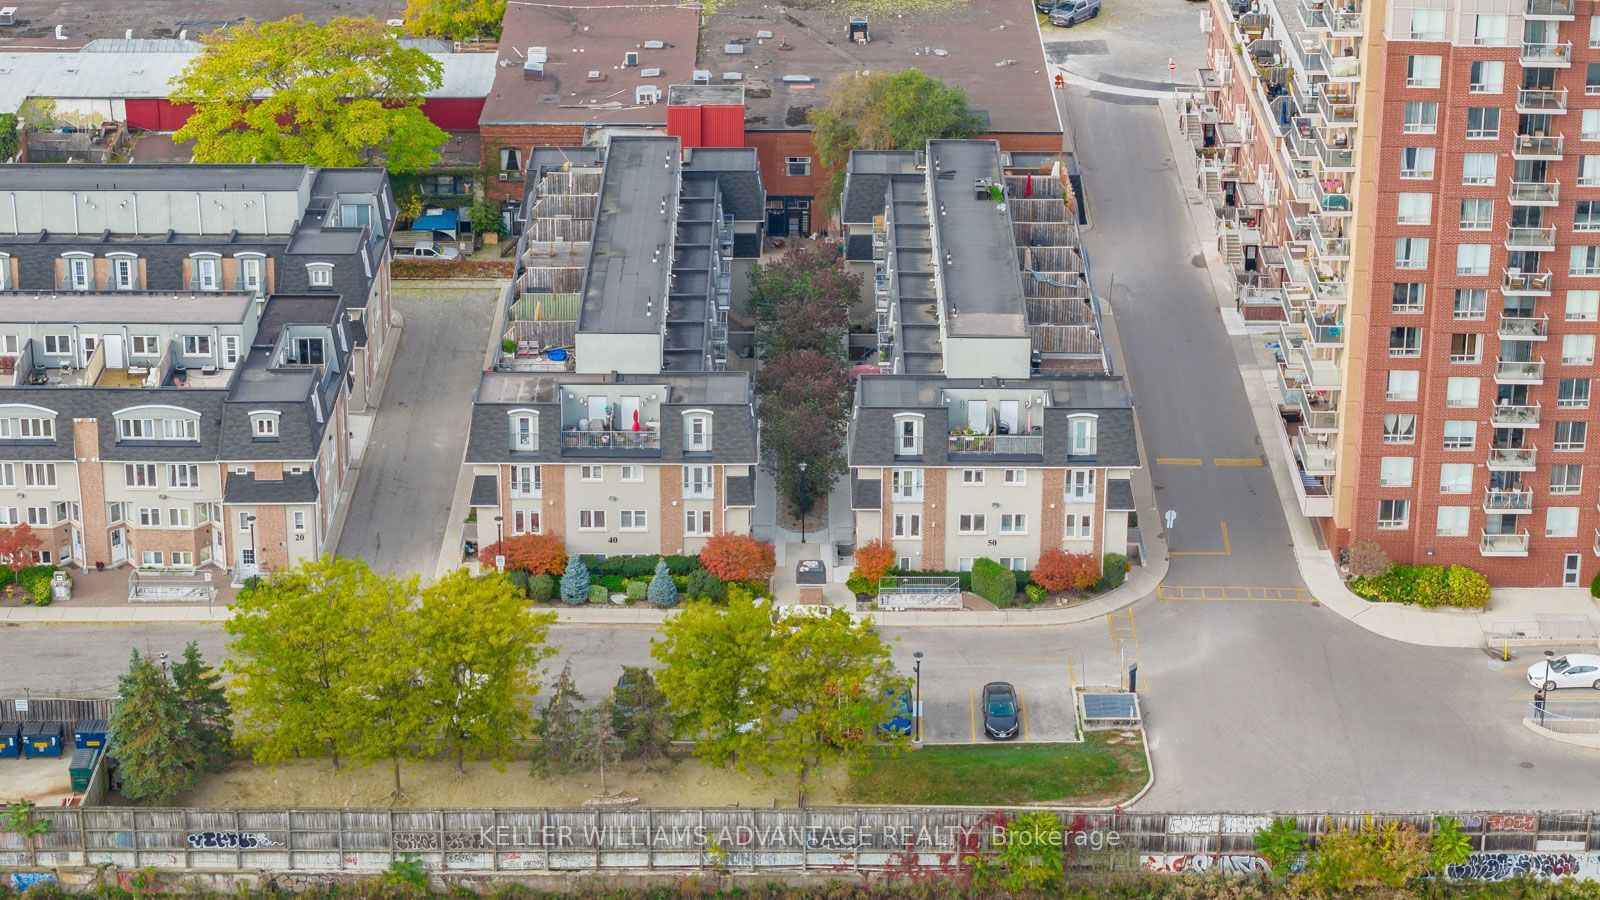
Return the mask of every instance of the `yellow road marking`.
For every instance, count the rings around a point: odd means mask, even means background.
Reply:
[[[971,741],[976,742],[977,735],[975,701],[973,689],[969,688],[969,714],[970,736]]]
[[[1019,709],[1019,713],[1021,717],[1022,737],[1025,742],[1029,739],[1029,718],[1027,713],[1025,701],[1021,689],[1016,688]]]
[[[1223,546],[1221,551],[1169,551],[1169,556],[1203,556],[1226,557],[1231,556],[1231,545],[1228,527],[1225,522],[1220,522],[1219,525]]]
[[[1258,458],[1218,458],[1213,460],[1213,464],[1219,467],[1259,467],[1263,465],[1262,461]]]
[[[1164,457],[1156,459],[1156,463],[1160,465],[1169,465],[1198,466],[1203,465],[1203,460],[1199,458],[1187,457]]]
[[[1168,601],[1220,601],[1224,600],[1247,601],[1296,602],[1313,602],[1316,598],[1303,588],[1292,587],[1217,586],[1172,585],[1158,585],[1157,599]]]
[[[1075,668],[1072,660],[1068,657],[1067,662],[1069,673],[1069,684],[1075,687],[1078,683],[1075,676]]]

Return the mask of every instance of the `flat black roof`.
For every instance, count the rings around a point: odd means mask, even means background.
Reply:
[[[928,174],[932,187],[929,215],[937,235],[935,269],[942,285],[949,335],[979,337],[1027,337],[1027,330],[1014,235],[1006,202],[997,203],[977,188],[978,179],[1004,187],[1004,174],[996,141],[966,140],[934,140],[928,142]]]
[[[603,172],[591,253],[583,285],[578,328],[581,332],[650,333],[659,330],[665,311],[677,213],[680,172],[679,142],[673,137],[616,136],[611,139]]]

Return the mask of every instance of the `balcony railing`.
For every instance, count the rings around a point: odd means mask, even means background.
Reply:
[[[189,289],[192,291],[217,291],[222,290],[222,284],[220,279],[213,278],[209,279],[195,278],[189,279]]]
[[[1302,435],[1297,434],[1292,440],[1295,453],[1305,471],[1310,474],[1334,474],[1336,467],[1336,452],[1332,447],[1312,443],[1308,444]]]
[[[107,289],[112,291],[127,292],[138,291],[142,290],[140,279],[136,275],[129,278],[120,280],[114,277],[108,281]]]
[[[1548,338],[1548,316],[1530,317],[1502,316],[1499,321],[1498,334],[1502,339],[1521,340],[1544,340]]]
[[[1567,89],[1520,89],[1517,96],[1516,111],[1520,114],[1558,114],[1566,112],[1568,93]]]
[[[69,275],[61,278],[58,282],[59,289],[66,291],[94,291],[96,287],[96,281],[94,277],[78,278]]]
[[[1525,43],[1521,47],[1519,60],[1523,66],[1552,67],[1563,67],[1571,65],[1571,52],[1572,46],[1570,42],[1556,43]]]
[[[1326,14],[1326,20],[1334,35],[1360,35],[1362,27],[1362,16],[1360,12],[1335,12],[1331,11]]]
[[[1354,151],[1347,144],[1342,147],[1333,145],[1324,135],[1324,131],[1320,130],[1315,133],[1313,142],[1323,167],[1327,170],[1354,171],[1353,157]]]
[[[1495,381],[1500,384],[1541,384],[1544,379],[1544,363],[1543,359],[1527,361],[1509,361],[1497,358]]]
[[[1357,108],[1352,95],[1341,92],[1330,95],[1327,87],[1324,83],[1316,89],[1316,106],[1326,123],[1331,126],[1354,126],[1357,122]]]
[[[1485,512],[1496,513],[1511,513],[1515,514],[1531,512],[1533,503],[1533,493],[1531,489],[1500,490],[1488,489],[1485,493],[1483,508]]]
[[[1555,244],[1555,227],[1508,227],[1504,246],[1509,250],[1526,250],[1544,252],[1553,252]]]
[[[661,447],[660,430],[643,429],[639,431],[589,431],[563,430],[561,434],[563,451],[584,452],[628,451],[659,452]]]
[[[1532,405],[1511,405],[1507,404],[1497,405],[1492,408],[1490,418],[1491,425],[1495,427],[1535,427],[1539,426],[1542,409],[1541,404],[1536,403]]]
[[[1563,153],[1564,135],[1547,136],[1518,134],[1515,138],[1512,149],[1512,156],[1517,159],[1560,159]]]
[[[1043,455],[1044,443],[1043,435],[948,435],[947,452],[951,454],[1038,456]]]
[[[1333,220],[1327,220],[1325,226],[1321,217],[1313,217],[1311,232],[1313,243],[1319,256],[1326,259],[1348,259],[1350,255],[1350,246],[1348,238],[1343,235],[1341,228],[1336,227]]]
[[[1525,0],[1525,16],[1535,18],[1571,18],[1575,16],[1575,0]]]
[[[1336,319],[1319,321],[1315,319],[1308,319],[1304,324],[1312,344],[1321,347],[1343,347],[1345,342],[1344,336],[1343,323]]]
[[[1526,273],[1515,270],[1508,269],[1503,271],[1503,278],[1501,288],[1503,295],[1523,295],[1548,296],[1551,292],[1551,283],[1552,275],[1549,271],[1534,273]]]
[[[1339,175],[1324,175],[1313,180],[1314,189],[1321,210],[1326,213],[1350,213],[1351,207],[1348,191],[1349,180]]]
[[[1535,468],[1537,452],[1536,448],[1490,448],[1487,461],[1488,469],[1496,471],[1531,471]]]
[[[1485,556],[1527,556],[1529,548],[1529,532],[1525,531],[1520,534],[1514,533],[1499,534],[1486,532],[1481,532],[1480,553]]]
[[[234,277],[231,281],[231,289],[235,291],[244,292],[251,292],[259,295],[264,292],[264,285],[259,278],[248,278],[242,275]]]
[[[1557,204],[1559,198],[1560,181],[1550,182],[1514,182],[1511,185],[1509,200],[1514,205],[1548,206]]]

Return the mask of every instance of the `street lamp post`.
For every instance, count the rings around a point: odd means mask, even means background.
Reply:
[[[798,463],[802,490],[804,487],[804,479],[808,464],[804,460]],[[805,513],[803,510],[800,515],[802,528],[801,539],[802,544],[806,543],[806,530]]]
[[[922,707],[920,686],[921,684],[920,667],[925,654],[921,650],[913,652],[915,680],[915,705],[913,718],[914,732],[913,741],[920,743],[922,739]]]
[[[503,546],[503,515],[498,515],[493,518],[496,525],[497,537],[495,563],[497,569],[503,571],[503,561],[505,557],[505,549]]]
[[[251,540],[252,575],[258,573],[261,568],[261,562],[259,556],[256,528],[257,516],[249,513],[248,520],[250,530]]]

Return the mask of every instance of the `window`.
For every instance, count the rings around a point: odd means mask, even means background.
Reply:
[[[1432,195],[1425,193],[1400,193],[1398,197],[1398,224],[1407,225],[1428,225],[1431,220]]]
[[[510,532],[513,536],[531,533],[538,533],[536,522],[538,518],[537,511],[531,514],[524,510],[513,510],[511,520],[511,527]]]
[[[958,518],[958,531],[962,534],[986,534],[986,514],[961,514]]]
[[[193,567],[193,553],[190,551],[172,551],[170,555],[171,565],[177,567]]]
[[[510,414],[510,428],[511,448],[512,452],[523,452],[538,451],[538,413],[533,411],[515,411]]]
[[[599,482],[604,480],[604,466],[598,465],[584,465],[580,467],[580,481],[587,482]]]
[[[1558,408],[1588,408],[1590,402],[1591,382],[1589,378],[1562,378],[1559,383],[1558,394]]]
[[[997,558],[997,562],[1004,567],[1016,571],[1026,571],[1027,567],[1025,557],[1011,557],[1003,556]]]
[[[138,511],[138,516],[137,521],[140,526],[151,527],[159,527],[161,524],[161,512],[160,508],[152,507],[140,507]]]
[[[237,273],[235,286],[237,290],[248,291],[260,295],[264,294],[264,256],[252,254],[236,254]]]
[[[1563,365],[1590,365],[1594,360],[1595,335],[1590,334],[1569,334],[1562,337],[1562,356],[1561,361]]]
[[[1486,244],[1458,244],[1457,249],[1456,274],[1467,276],[1482,276],[1488,274],[1489,266],[1490,246]]]
[[[138,262],[137,257],[129,255],[116,255],[109,257],[110,276],[110,286],[113,290],[122,291],[128,291],[135,290],[138,286]]]
[[[1578,186],[1600,186],[1600,156],[1586,155],[1579,159]]]
[[[1420,381],[1420,372],[1414,371],[1397,371],[1393,370],[1388,373],[1388,381],[1386,393],[1386,400],[1403,402],[1416,400]]]
[[[509,493],[512,498],[531,498],[540,496],[542,492],[542,471],[540,467],[531,465],[514,465],[509,467]]]
[[[1507,21],[1508,17],[1503,14],[1479,14],[1474,17],[1474,30],[1472,43],[1481,46],[1502,46],[1508,43]]]
[[[1404,105],[1404,120],[1403,129],[1404,133],[1433,134],[1436,130],[1438,104],[1434,101],[1407,101]]]
[[[1469,87],[1469,93],[1499,93],[1503,90],[1504,70],[1504,61],[1474,61],[1470,66]]]
[[[962,469],[962,483],[966,485],[982,486],[985,482],[985,472],[981,469]]]
[[[1421,327],[1392,327],[1390,330],[1389,357],[1400,358],[1416,357],[1420,356],[1420,347],[1422,331]]]
[[[1396,238],[1395,245],[1395,268],[1400,269],[1413,270],[1426,268],[1428,261],[1428,238]]]
[[[1392,311],[1396,313],[1423,313],[1426,285],[1419,283],[1395,283],[1393,286]]]
[[[1461,320],[1482,320],[1486,317],[1487,299],[1487,289],[1457,289],[1454,298],[1452,314],[1454,319]]]
[[[16,487],[15,472],[15,466],[11,463],[0,463],[0,487]]]
[[[1462,155],[1463,163],[1462,184],[1467,185],[1493,185],[1496,177],[1496,155],[1492,153],[1467,153]]]
[[[1582,111],[1580,130],[1580,139],[1587,141],[1600,140],[1600,109],[1586,109]]]
[[[220,264],[220,256],[213,255],[199,255],[191,257],[191,278],[190,289],[200,291],[216,291],[221,289]]]
[[[0,525],[9,526],[13,526],[20,523],[17,507],[0,507]]]
[[[893,469],[891,475],[891,496],[894,500],[907,501],[921,501],[923,497],[924,474],[922,469]]]
[[[1379,501],[1377,528],[1381,530],[1395,530],[1404,529],[1408,526],[1409,508],[1409,501],[1401,499],[1385,499]]]
[[[340,203],[340,227],[352,228],[371,224],[371,206],[367,204],[353,203]]]
[[[1005,469],[1003,472],[1003,484],[1010,486],[1020,486],[1026,484],[1027,477],[1027,469]]]
[[[1590,16],[1589,39],[1589,44],[1590,48],[1600,48],[1600,16]]]
[[[1477,198],[1462,199],[1460,211],[1459,228],[1464,231],[1482,231],[1489,230],[1492,226],[1493,212],[1493,201],[1489,199]]]
[[[710,499],[715,491],[712,483],[713,471],[712,466],[701,466],[697,465],[682,467],[683,494],[686,499]]]
[[[168,523],[170,527],[192,527],[192,508],[188,506],[168,508]]]
[[[1095,470],[1089,469],[1070,469],[1066,471],[1065,492],[1065,498],[1067,502],[1092,502],[1095,498]]]
[[[1592,246],[1575,246],[1570,249],[1569,260],[1569,274],[1576,276],[1587,276],[1600,275],[1600,247]]]
[[[1470,511],[1468,507],[1458,506],[1441,507],[1437,509],[1436,532],[1437,536],[1463,536],[1469,534]]]
[[[246,532],[250,531],[255,518],[254,515],[248,512],[241,511],[236,514],[237,531]]]
[[[133,335],[130,339],[130,352],[131,356],[152,357],[160,355],[158,337],[153,335]]]
[[[1412,444],[1415,440],[1415,415],[1409,414],[1386,414],[1384,420],[1383,443],[1390,444]]]
[[[1412,483],[1414,460],[1410,457],[1382,457],[1380,464],[1380,471],[1379,482],[1380,486],[1395,487],[1410,487]]]
[[[1472,489],[1473,473],[1473,465],[1469,463],[1449,463],[1441,466],[1440,483],[1439,489],[1442,494],[1463,494],[1470,493]]]
[[[920,417],[910,416],[901,416],[896,418],[897,455],[913,456],[922,455],[922,421]]]
[[[1555,429],[1553,449],[1557,451],[1576,451],[1584,449],[1586,441],[1586,422],[1578,421],[1555,422]]]
[[[12,424],[15,423],[15,437],[23,440],[48,439],[54,439],[54,418],[22,417],[14,420],[8,419],[0,420],[0,438],[12,438]]]
[[[1071,416],[1069,420],[1069,446],[1068,451],[1070,456],[1089,456],[1095,454],[1096,442],[1096,419],[1091,416]]]
[[[521,171],[520,160],[520,151],[513,147],[503,147],[499,149],[500,171],[504,173],[519,175]]]
[[[1026,515],[1005,513],[1000,516],[1000,526],[999,530],[1001,534],[1027,534]]]
[[[1407,75],[1406,86],[1414,88],[1436,88],[1440,86],[1440,74],[1442,66],[1442,57],[1433,55],[1410,55],[1407,60]]]
[[[72,351],[72,339],[70,335],[58,335],[50,334],[43,337],[44,352],[48,355],[70,355]]]
[[[605,510],[579,510],[579,530],[588,531],[603,531],[606,527],[606,517]]]
[[[211,352],[211,343],[209,335],[184,335],[183,340],[183,353],[188,356],[209,356]]]
[[[1064,519],[1063,538],[1088,539],[1093,538],[1092,517],[1087,514],[1067,514]]]
[[[958,561],[958,571],[963,572],[968,572],[972,571],[974,561],[974,557],[961,557]]]
[[[1574,217],[1574,231],[1600,231],[1600,201],[1576,201]]]
[[[687,452],[709,452],[712,448],[712,422],[710,414],[690,414],[685,416],[684,423],[683,450]]]
[[[1456,333],[1451,335],[1450,362],[1457,364],[1475,364],[1481,361],[1482,356],[1483,336],[1475,333]]]
[[[621,510],[619,514],[619,531],[643,531],[647,529],[647,513],[643,510]]]
[[[1566,297],[1565,320],[1570,321],[1595,321],[1600,318],[1600,291],[1592,290],[1569,290]]]
[[[638,465],[621,465],[619,468],[619,481],[627,483],[642,483],[644,480],[644,474],[643,467]]]
[[[129,504],[125,502],[113,502],[107,504],[108,514],[108,523],[113,525],[125,522],[128,516]]]
[[[1471,139],[1489,139],[1498,138],[1500,129],[1500,109],[1496,107],[1472,107],[1467,110],[1467,123],[1466,138]]]
[[[275,439],[279,433],[279,414],[275,412],[266,412],[251,415],[253,438],[258,439]]]
[[[54,463],[27,463],[23,465],[25,487],[56,487],[56,469]]]
[[[894,514],[893,535],[898,538],[921,538],[921,518],[919,514]]]
[[[1579,511],[1577,507],[1551,507],[1547,509],[1545,532],[1546,537],[1575,537],[1577,533]]]
[[[1549,490],[1551,494],[1562,495],[1575,494],[1581,492],[1582,464],[1556,464],[1551,467],[1550,486]]]
[[[307,277],[308,285],[313,288],[328,288],[332,286],[332,279],[333,265],[322,263],[307,265]]]
[[[152,568],[164,566],[164,556],[162,551],[142,551],[140,557],[140,563],[142,567]]]
[[[1443,450],[1471,450],[1475,445],[1476,422],[1468,420],[1449,420],[1444,423],[1443,434]]]
[[[1475,408],[1479,403],[1480,379],[1476,377],[1448,377],[1447,382],[1447,406],[1459,408]]]
[[[685,521],[685,534],[689,536],[705,536],[712,534],[712,512],[708,510],[687,510]]]
[[[806,177],[810,175],[811,165],[811,157],[786,157],[786,175],[792,177]]]
[[[125,486],[132,488],[158,488],[156,467],[154,464],[125,464]]]
[[[1434,172],[1435,150],[1430,147],[1408,147],[1402,149],[1400,177],[1406,179],[1433,179]]]

